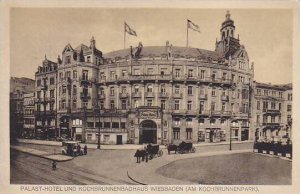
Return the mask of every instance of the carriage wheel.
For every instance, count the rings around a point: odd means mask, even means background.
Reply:
[[[163,155],[163,151],[161,150],[159,150],[158,155],[158,157],[161,157]]]
[[[194,153],[196,152],[196,148],[194,147],[192,147],[191,152]]]

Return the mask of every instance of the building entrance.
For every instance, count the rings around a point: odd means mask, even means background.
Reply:
[[[140,144],[147,143],[151,143],[156,144],[157,142],[157,126],[155,122],[151,120],[146,120],[142,122],[140,126],[140,138],[139,142]]]

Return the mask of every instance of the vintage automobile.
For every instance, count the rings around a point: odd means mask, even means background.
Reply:
[[[78,141],[65,141],[64,143],[63,141],[63,146],[62,153],[63,155],[74,156],[72,157],[77,156],[85,154],[84,153],[83,147],[82,149]]]

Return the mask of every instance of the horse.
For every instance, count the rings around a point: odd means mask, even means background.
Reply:
[[[137,149],[134,155],[134,157],[138,158],[137,159],[137,163],[140,163],[142,157],[142,161],[146,160],[145,159],[146,154],[146,150],[142,149]]]
[[[178,146],[174,144],[171,144],[167,145],[168,154],[170,154],[171,151],[175,151],[175,155],[177,152]]]

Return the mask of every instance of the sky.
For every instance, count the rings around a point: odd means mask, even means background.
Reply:
[[[75,48],[82,43],[88,45],[93,35],[96,41],[96,47],[104,53],[124,48],[124,21],[137,32],[137,37],[126,35],[126,47],[137,46],[140,41],[145,46],[164,46],[167,40],[175,46],[186,46],[186,20],[189,19],[200,27],[201,33],[189,30],[189,46],[214,51],[216,38],[220,39],[220,30],[221,24],[225,19],[226,9],[186,9],[144,8],[140,9],[96,8],[12,8],[10,18],[10,45],[11,58],[10,72],[13,77],[26,77],[34,79],[34,73],[46,55],[49,60],[57,62],[57,56],[61,54],[65,46],[69,43]],[[287,9],[230,9],[231,17],[236,27],[235,36],[239,35],[240,43],[244,45],[248,53],[251,63],[253,60],[255,69],[254,79],[259,82],[278,84],[292,83],[292,68],[293,48],[292,44],[293,36],[293,13]]]

